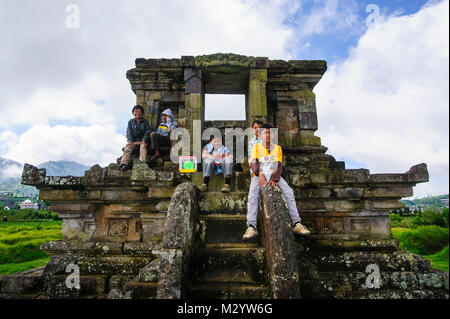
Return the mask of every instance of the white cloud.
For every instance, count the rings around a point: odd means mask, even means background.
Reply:
[[[7,166],[2,168],[0,172],[0,180],[3,180],[13,178],[17,178],[21,177],[22,173],[22,166],[10,165]]]
[[[10,134],[5,143],[0,143],[0,155],[19,161],[38,163],[43,161],[65,159],[88,163],[110,163],[121,149],[122,143],[117,142],[120,135],[114,132],[113,127],[118,127],[121,134],[125,133],[127,120],[131,117],[130,110],[135,103],[135,96],[125,75],[126,71],[134,67],[134,60],[138,57],[153,58],[226,52],[275,58],[289,58],[285,48],[292,30],[279,19],[293,8],[290,1],[283,0],[262,2],[233,0],[227,1],[166,1],[119,1],[101,0],[93,1],[81,0],[76,2],[80,13],[80,29],[65,29],[66,4],[56,0],[40,3],[38,7],[34,1],[13,2],[1,1],[2,12],[8,12],[0,21],[0,37],[2,41],[2,53],[0,57],[0,95],[3,99],[0,103],[0,134]],[[22,134],[14,136],[17,126],[22,126]],[[103,105],[95,102],[104,99]],[[111,136],[115,139],[115,143],[110,143]],[[69,126],[53,126],[65,123]],[[89,156],[83,149],[89,150]],[[109,145],[105,152],[104,145]]]
[[[18,136],[16,145],[8,150],[4,157],[23,163],[29,163],[34,165],[38,165],[50,159],[56,161],[60,160],[67,161],[72,161],[84,164],[92,165],[96,163],[104,166],[115,161],[121,154],[121,149],[126,143],[126,138],[116,132],[116,127],[112,125],[100,126],[102,125],[94,125],[83,127],[60,125],[52,127],[48,125],[38,124]]]
[[[326,0],[322,1],[317,1],[323,5],[318,5],[314,7],[311,14],[307,16],[305,20],[301,22],[302,27],[300,29],[301,35],[305,36],[307,35],[322,34],[326,32],[348,29],[350,27],[354,26],[358,19],[356,1],[351,1]]]
[[[414,165],[423,162],[427,163],[431,182],[415,187],[415,196],[425,196],[429,194],[440,194],[448,192],[449,144],[449,125],[448,118],[449,92],[448,88],[449,60],[449,35],[448,0],[425,7],[414,15],[388,18],[367,31],[344,62],[331,66],[315,89],[318,105],[319,127],[318,135],[322,137],[323,144],[329,147],[329,153],[339,158],[350,158],[365,163],[372,173],[404,172]]]
[[[332,36],[345,42],[348,38],[362,35],[364,28],[364,23],[359,16],[360,6],[356,0],[315,0],[310,8],[306,7],[307,2],[298,2],[302,4],[297,7],[296,12],[290,12],[295,16],[295,20],[291,21],[293,28],[292,35],[288,43],[288,51],[297,56],[305,56],[305,54],[310,54],[312,50],[316,56],[311,59],[321,58],[329,45],[324,39],[320,46],[314,44],[316,37],[323,36]],[[329,53],[334,54],[335,52]]]
[[[9,149],[14,147],[17,144],[18,140],[18,136],[14,132],[7,130],[9,131],[5,131],[0,134],[0,152],[5,152]]]
[[[111,123],[114,118],[113,114],[107,111],[105,106],[96,103],[108,94],[107,89],[107,84],[105,79],[96,75],[85,78],[82,83],[60,90],[49,88],[43,88],[36,91],[24,101],[23,100],[17,101],[18,104],[7,106],[3,110],[5,114],[0,120],[0,127],[3,126],[7,127],[12,124],[16,125],[25,124],[31,125],[40,124],[46,124],[54,120],[76,121],[79,120],[90,124],[97,123]]]

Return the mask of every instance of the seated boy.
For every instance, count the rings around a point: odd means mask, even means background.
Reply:
[[[177,128],[177,122],[173,120],[172,110],[168,108],[161,113],[161,121],[158,128],[156,132],[152,132],[150,135],[151,144],[151,148],[155,150],[155,153],[151,158],[152,161],[160,156],[159,149],[160,145],[163,143],[170,145],[170,131],[175,128]]]
[[[255,144],[261,143],[262,141],[259,137],[259,131],[263,124],[260,120],[254,120],[252,124],[252,130],[255,136],[248,142],[248,161],[250,162],[251,157],[252,153],[252,150]],[[251,178],[252,177],[254,177],[254,175],[250,167]]]
[[[130,160],[130,156],[133,150],[139,146],[140,150],[139,160],[145,162],[147,154],[147,145],[149,141],[149,137],[151,129],[147,120],[143,118],[144,113],[144,109],[141,105],[137,105],[133,107],[132,111],[134,118],[129,120],[126,135],[127,139],[127,143],[123,154],[119,168],[123,171],[127,170]]]
[[[302,235],[309,235],[310,233],[305,226],[300,223],[301,219],[298,212],[293,190],[281,176],[282,170],[282,148],[278,145],[271,143],[270,129],[273,127],[269,124],[264,124],[261,129],[260,135],[262,142],[254,145],[251,153],[251,157],[249,161],[250,166],[253,173],[248,197],[247,229],[243,236],[243,239],[249,239],[259,235],[256,229],[257,221],[258,205],[261,187],[265,185],[279,186],[284,196],[287,203],[293,229],[294,233]]]
[[[232,171],[233,161],[232,153],[230,151],[226,146],[222,145],[222,139],[216,138],[212,135],[208,144],[204,146],[202,153],[203,165],[203,169],[204,183],[200,186],[200,191],[205,192],[208,190],[208,186],[210,178],[214,170],[215,175],[222,173],[222,170],[225,178],[225,183],[221,191],[224,192],[230,192],[230,183]]]

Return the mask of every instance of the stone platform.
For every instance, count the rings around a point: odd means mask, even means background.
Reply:
[[[278,187],[263,188],[260,204],[259,237],[249,242],[241,240],[246,227],[247,197],[250,180],[247,162],[234,164],[231,193],[220,193],[223,175],[211,177],[209,192],[200,193],[198,187],[202,182],[201,173],[179,173],[177,164],[170,162],[168,154],[155,161],[144,163],[135,158],[131,170],[123,172],[118,169],[118,162],[102,167],[94,165],[82,177],[46,176],[47,171],[25,164],[21,183],[39,188],[39,199],[52,201],[50,209],[57,212],[62,221],[63,241],[45,243],[41,248],[52,257],[44,268],[11,276],[0,276],[0,298],[252,298],[448,298],[448,273],[431,269],[429,262],[419,256],[399,250],[397,242],[392,236],[389,211],[403,207],[399,200],[413,195],[413,187],[418,183],[427,182],[429,178],[426,163],[420,163],[399,174],[371,174],[368,169],[346,169],[344,162],[335,159],[315,134],[318,124],[314,88],[327,68],[325,61],[285,61],[231,54],[214,54],[177,59],[135,59],[136,67],[126,72],[137,103],[143,106],[152,129],[157,129],[161,110],[170,107],[178,124],[195,137],[194,122],[200,123],[200,130],[213,127],[224,133],[227,128],[237,131],[249,128],[253,120],[258,119],[279,129],[278,142],[283,148],[283,177],[293,189],[302,221],[311,231],[310,238],[297,238],[290,230],[286,203]],[[205,121],[204,94],[246,94],[246,121]],[[71,264],[79,268],[80,289],[68,288],[66,268]],[[194,142],[202,145],[201,136],[189,144],[192,155]]]

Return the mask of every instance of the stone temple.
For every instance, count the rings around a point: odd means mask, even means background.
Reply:
[[[118,160],[104,168],[94,164],[82,177],[65,177],[45,176],[47,171],[25,164],[21,183],[38,187],[40,199],[52,201],[51,209],[57,212],[62,219],[63,240],[44,244],[41,248],[52,256],[47,266],[15,275],[0,277],[0,293],[1,297],[60,298],[402,298],[448,298],[448,273],[431,269],[429,262],[419,256],[399,249],[397,240],[392,237],[388,211],[403,207],[399,199],[413,195],[412,187],[429,179],[426,163],[418,164],[398,174],[371,174],[368,169],[346,169],[344,162],[335,160],[315,132],[318,128],[314,87],[327,69],[326,61],[286,61],[232,54],[213,54],[200,56],[183,56],[178,59],[136,59],[134,68],[127,71],[126,76],[136,97],[136,103],[144,106],[147,119],[154,130],[158,125],[161,111],[170,106],[178,125],[193,132],[195,119],[201,122],[201,128],[248,128],[255,118],[278,127],[278,142],[283,147],[284,161],[283,177],[293,187],[303,222],[311,231],[310,238],[297,238],[290,230],[286,203],[278,187],[263,187],[260,203],[259,237],[251,242],[243,242],[247,197],[250,182],[248,163],[235,163],[230,193],[220,193],[223,176],[212,177],[209,192],[200,193],[197,187],[202,183],[202,173],[180,173],[177,164],[170,162],[167,146],[164,156],[148,165],[135,158],[131,171],[123,172],[118,169]],[[242,121],[205,121],[205,94],[245,94],[246,119]],[[66,284],[70,272],[66,272],[69,265],[79,268],[80,289]]]

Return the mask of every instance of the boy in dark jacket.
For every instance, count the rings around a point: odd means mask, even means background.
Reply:
[[[123,153],[121,161],[120,168],[123,171],[127,170],[130,160],[130,156],[133,150],[140,146],[140,153],[139,160],[145,162],[147,157],[147,147],[149,140],[150,133],[151,129],[147,120],[143,118],[144,113],[144,109],[141,105],[137,105],[133,107],[132,111],[134,118],[129,120],[126,134],[127,140],[127,144]]]

